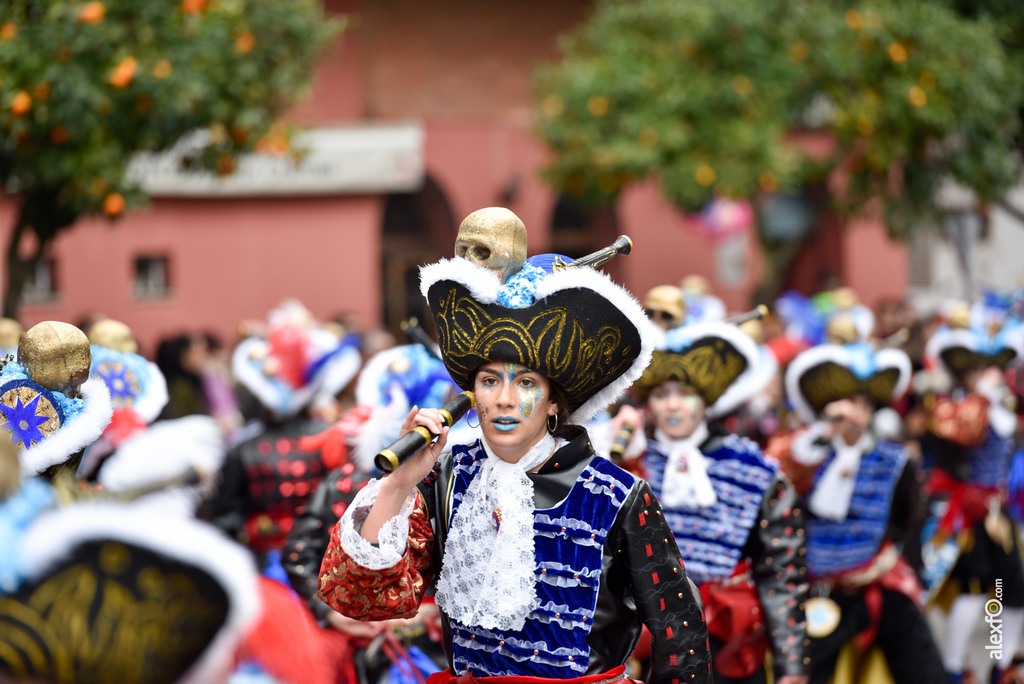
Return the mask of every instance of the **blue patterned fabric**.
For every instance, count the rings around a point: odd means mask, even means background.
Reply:
[[[763,497],[773,478],[778,466],[767,460],[755,442],[730,434],[715,449],[703,454],[708,461],[707,470],[718,501],[709,507],[696,506],[676,509],[663,508],[665,518],[673,532],[682,555],[688,577],[699,585],[706,582],[723,580],[731,576],[740,559],[751,530],[758,520]],[[645,474],[656,496],[661,499],[665,467],[668,455],[656,441],[650,439],[644,459]]]
[[[853,569],[869,561],[879,550],[889,523],[893,491],[903,472],[907,454],[901,446],[891,442],[880,441],[872,452],[861,457],[848,514],[845,520],[835,521],[818,518],[808,510],[808,523],[807,562],[809,571],[814,578]],[[836,456],[833,450],[817,472],[812,490],[817,486],[817,478]]]
[[[1013,436],[1001,437],[989,426],[984,443],[968,452],[968,456],[970,467],[969,483],[989,487],[998,487],[1006,483],[1009,474],[1010,460],[1013,450]]]
[[[515,632],[471,627],[452,621],[453,661],[458,675],[470,671],[479,676],[512,676],[563,679],[579,677],[587,673],[590,649],[586,641],[593,623],[602,566],[602,551],[609,531],[637,478],[604,459],[595,458],[583,471],[566,498],[554,508],[536,510],[534,520],[537,585],[537,603],[527,619],[523,630]],[[465,492],[487,457],[478,441],[475,445],[453,447],[454,472],[450,523]]]

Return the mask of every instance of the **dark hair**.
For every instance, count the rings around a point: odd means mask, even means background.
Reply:
[[[552,403],[557,403],[558,407],[557,417],[558,419],[557,427],[552,434],[556,438],[571,440],[574,436],[574,424],[571,417],[572,413],[567,396],[561,386],[548,378]]]

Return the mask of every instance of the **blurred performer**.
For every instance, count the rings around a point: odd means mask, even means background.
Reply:
[[[633,425],[639,435],[645,420],[651,425],[651,438],[643,441],[642,471],[663,507],[664,516],[675,537],[690,578],[702,588],[717,682],[807,682],[805,603],[808,589],[803,553],[805,542],[802,508],[788,480],[751,440],[709,430],[708,419],[724,417],[762,389],[767,379],[759,370],[759,352],[754,342],[734,325],[714,322],[691,325],[669,332],[664,350],[655,351],[653,361],[633,387],[645,413],[625,405],[612,423]],[[765,657],[770,650],[774,666],[766,668]]]
[[[177,516],[165,517],[137,505],[99,499],[58,505],[63,495],[40,478],[20,477],[15,447],[5,440],[0,445],[0,680],[6,681],[151,684],[223,681],[234,661],[234,650],[259,613],[255,570],[246,552],[203,523]]]
[[[1024,630],[1024,567],[1021,560],[1017,530],[1005,509],[1006,489],[1017,419],[1002,372],[1012,360],[1021,358],[1021,339],[1017,327],[992,330],[970,327],[966,305],[953,310],[948,325],[937,330],[926,346],[926,360],[943,368],[955,380],[952,394],[935,402],[930,413],[929,435],[922,440],[922,446],[935,465],[929,483],[929,493],[947,504],[926,544],[925,575],[938,602],[951,605],[943,661],[956,682],[963,676],[967,643],[997,582],[1001,582],[1001,626],[1005,647],[992,673],[992,682],[1019,681],[1010,667],[1014,648]]]
[[[795,466],[813,469],[807,501],[807,568],[815,585],[808,606],[812,682],[824,684],[833,675],[844,646],[854,657],[841,659],[855,670],[841,673],[853,681],[876,682],[865,671],[886,663],[895,683],[944,682],[946,676],[919,603],[921,588],[916,575],[900,554],[900,544],[915,529],[919,498],[915,470],[902,446],[878,438],[871,428],[876,407],[885,406],[905,392],[911,377],[910,361],[902,351],[890,349],[878,351],[863,343],[843,346],[826,344],[802,352],[786,370],[786,390],[797,411],[811,426],[796,433],[789,442],[789,451],[780,455],[785,470]],[[880,647],[881,656],[869,650],[872,645]]]
[[[781,369],[775,351],[765,343],[764,327],[762,319],[753,319],[740,324],[738,328],[753,339],[758,348],[757,378],[752,380],[752,385],[762,388],[753,393],[752,397],[722,421],[727,432],[751,439],[763,448],[782,426],[782,413],[784,406]]]
[[[158,417],[168,401],[167,384],[158,366],[135,353],[138,348],[130,329],[123,323],[106,319],[94,324],[91,329],[91,361],[90,375],[105,383],[110,394],[113,411],[111,422],[99,439],[87,449],[78,473],[81,478],[95,481],[105,461],[123,441],[142,431]]]
[[[304,439],[303,443],[324,452],[336,448],[341,454],[330,458],[342,463],[328,474],[307,503],[304,513],[296,518],[283,552],[283,564],[292,586],[323,626],[330,630],[325,636],[329,652],[334,654],[335,668],[347,682],[355,679],[354,658],[366,658],[365,649],[380,630],[387,627],[407,646],[425,651],[437,664],[434,671],[444,666],[445,659],[440,642],[439,615],[432,598],[424,602],[417,619],[369,624],[343,616],[330,608],[317,595],[319,570],[330,541],[330,531],[372,477],[374,456],[398,438],[403,422],[412,407],[440,408],[458,392],[442,362],[421,345],[415,344],[386,349],[370,359],[360,374],[355,393],[357,405],[325,433]],[[380,663],[363,663],[371,670],[391,666],[386,659]],[[456,430],[471,431],[462,420]]]
[[[18,345],[24,334],[24,330],[18,321],[10,318],[0,317],[0,357],[11,355],[16,355]]]
[[[552,272],[525,262],[525,229],[511,211],[491,208],[470,214],[459,231],[467,259],[445,260],[422,269],[421,286],[434,315],[443,359],[458,386],[475,392],[482,438],[442,456],[448,434],[438,410],[424,409],[408,414],[402,432],[421,426],[441,438],[415,454],[389,476],[364,488],[336,526],[321,570],[320,596],[339,612],[364,620],[414,615],[432,576],[436,576],[449,669],[431,677],[431,684],[482,681],[531,681],[622,682],[626,663],[645,623],[654,636],[651,683],[707,682],[712,679],[702,614],[659,506],[647,484],[593,453],[583,423],[637,379],[649,360],[652,327],[636,301],[604,275],[582,267]]]
[[[375,455],[398,438],[403,423],[411,407],[440,408],[458,392],[442,362],[430,354],[421,344],[395,347],[379,353],[369,361],[361,373],[356,388],[357,406],[346,414],[341,421],[324,433],[302,439],[302,443],[323,452],[336,448],[340,453],[329,458],[341,464],[328,474],[310,499],[303,514],[297,517],[284,550],[284,566],[296,591],[303,596],[316,616],[323,621],[332,611],[317,597],[319,568],[330,539],[330,531],[376,470],[373,461]],[[454,437],[458,431],[469,432],[463,420],[451,433]]]
[[[361,357],[353,341],[343,340],[320,328],[309,312],[293,300],[271,313],[267,338],[252,337],[240,343],[233,354],[233,371],[237,381],[261,403],[265,428],[262,433],[234,447],[228,454],[221,473],[221,483],[212,511],[214,522],[261,554],[280,550],[297,514],[328,471],[339,463],[325,462],[319,451],[302,449],[301,438],[323,432],[327,425],[313,417],[317,407],[333,402],[333,397],[353,379],[360,367]]]

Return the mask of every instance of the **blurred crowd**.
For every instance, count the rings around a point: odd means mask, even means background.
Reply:
[[[445,666],[437,608],[427,600],[416,618],[366,624],[337,614],[318,597],[320,564],[333,527],[376,470],[374,455],[398,437],[410,406],[441,406],[458,392],[428,336],[414,327],[407,345],[385,330],[364,330],[349,316],[320,322],[297,301],[287,301],[262,320],[239,323],[237,340],[224,341],[205,331],[183,332],[160,340],[149,361],[141,356],[130,327],[97,315],[74,326],[48,321],[25,332],[12,320],[0,321],[0,342],[8,355],[0,369],[0,402],[11,437],[0,445],[0,584],[6,608],[0,608],[0,644],[34,642],[34,648],[0,649],[0,671],[34,681],[62,681],[60,667],[86,668],[96,676],[73,681],[377,682],[388,679],[418,681]],[[692,276],[637,297],[664,339],[659,346],[684,355],[694,339],[678,347],[679,334],[708,329],[719,346],[731,339],[708,323],[740,330],[757,350],[723,386],[742,376],[747,388],[740,402],[718,411],[705,395],[710,432],[747,438],[786,476],[799,496],[811,498],[829,464],[799,457],[800,436],[825,421],[832,436],[852,418],[825,408],[869,396],[869,431],[878,441],[898,445],[914,468],[914,501],[900,501],[904,489],[894,489],[886,511],[911,506],[896,549],[913,569],[917,606],[945,592],[948,606],[960,595],[990,596],[993,578],[1005,582],[1007,620],[1019,614],[1021,625],[1006,629],[1005,656],[991,674],[994,682],[1010,683],[1024,621],[1024,574],[1019,573],[1017,529],[1024,516],[1024,451],[1016,412],[1024,409],[1022,288],[949,303],[926,315],[904,301],[887,300],[870,309],[845,287],[808,296],[787,291],[766,310],[730,314],[703,278]],[[1005,510],[1017,565],[997,579],[990,568],[962,575],[971,586],[950,583],[958,574],[948,566],[965,550],[963,536],[937,537],[926,529],[975,494],[984,512],[961,513],[954,529],[963,531]],[[640,435],[657,442],[658,419],[645,392],[634,390],[588,425],[598,451],[646,477],[641,455],[625,446]],[[793,367],[813,349],[846,349],[865,354],[868,368],[844,360],[815,375]],[[969,452],[996,439],[985,483],[957,464],[951,444]],[[971,681],[959,635],[944,635],[943,663],[952,681]],[[874,391],[882,350],[904,351],[908,373],[897,363],[886,393]],[[671,374],[672,382],[697,385],[699,372],[721,379],[715,360],[690,361],[687,379]],[[984,398],[977,411],[948,430],[941,421],[976,395]],[[943,571],[929,565],[950,540],[959,545]],[[72,630],[82,630],[107,647],[86,649]],[[941,469],[954,470],[954,485],[936,481]],[[138,617],[148,610],[155,624],[140,632]],[[644,669],[642,646],[632,664],[638,677]],[[802,592],[815,593],[806,577],[798,577]],[[993,405],[1014,418],[998,423]],[[803,601],[792,625],[803,629]],[[112,611],[106,618],[89,607],[102,604]],[[619,440],[627,415],[637,418]]]

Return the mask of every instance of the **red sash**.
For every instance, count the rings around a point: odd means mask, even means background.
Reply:
[[[751,676],[763,666],[769,643],[760,603],[754,585],[747,575],[750,566],[744,561],[738,565],[731,578],[723,582],[706,583],[700,587],[709,634],[724,643],[723,647],[715,659],[715,670],[724,677],[735,679],[743,679]]]
[[[468,673],[457,677],[448,670],[443,670],[433,674],[427,679],[427,684],[561,684],[609,684],[626,680],[624,664],[613,669],[605,672],[572,679],[557,679],[523,676],[512,676],[478,677]]]
[[[940,468],[934,468],[926,488],[929,497],[941,494],[948,495],[948,508],[939,523],[939,529],[948,537],[963,529],[969,529],[985,518],[988,511],[988,502],[992,496],[998,495],[1000,490],[995,487],[986,487],[965,483],[954,478]]]
[[[921,601],[922,588],[916,574],[901,554],[893,566],[874,581],[863,587],[864,599],[870,620],[869,626],[857,636],[857,645],[862,651],[866,651],[874,641],[877,634],[882,608],[882,588],[903,594],[912,600],[918,608],[922,608]],[[884,551],[891,546],[892,542],[887,542],[870,562],[861,567],[835,576],[840,585],[844,576],[862,571],[868,566]]]

